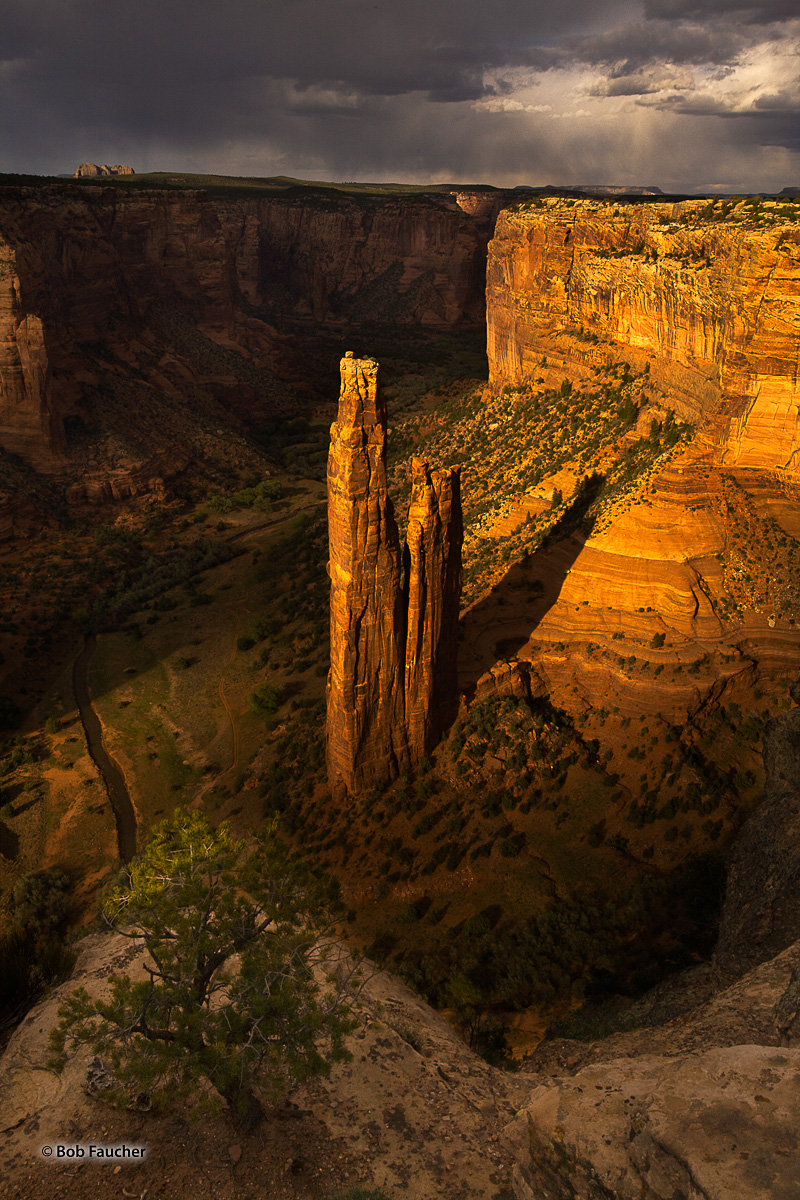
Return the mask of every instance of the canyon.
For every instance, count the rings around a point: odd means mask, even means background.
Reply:
[[[718,1200],[792,1200],[797,1180],[798,952],[798,855],[780,871],[786,840],[796,824],[799,780],[797,746],[799,708],[774,721],[768,731],[766,823],[757,815],[744,830],[736,882],[729,888],[716,960],[690,969],[640,1000],[626,1027],[605,1037],[548,1039],[513,1072],[497,1070],[470,1051],[451,1027],[390,973],[373,973],[364,990],[365,1021],[347,1040],[353,1059],[336,1065],[328,1078],[303,1084],[293,1092],[290,1104],[271,1110],[267,1130],[254,1131],[231,1146],[231,1129],[220,1116],[188,1121],[188,1111],[154,1116],[142,1110],[110,1110],[98,1097],[99,1061],[72,1053],[60,1078],[47,1069],[47,1033],[73,980],[49,993],[15,1032],[0,1062],[0,1131],[4,1139],[3,1185],[10,1198],[45,1197],[64,1180],[73,1196],[89,1198],[94,1182],[66,1165],[43,1162],[40,1145],[91,1137],[99,1119],[108,1138],[149,1145],[148,1161],[136,1167],[135,1186],[186,1191],[211,1182],[216,1195],[257,1197],[265,1191],[281,1200],[318,1200],[321,1188],[369,1188],[422,1200],[428,1197],[539,1200],[555,1196],[576,1200],[696,1197]],[[108,995],[111,970],[145,974],[132,947],[119,935],[94,932],[80,942],[75,976],[93,997]],[[771,896],[779,921],[765,921],[764,867],[773,872]],[[749,863],[748,840],[759,845],[760,862]]]
[[[537,809],[550,783],[513,727],[479,736],[482,709],[502,701],[553,705],[577,739],[558,775],[561,796],[587,794],[588,811],[579,819],[641,863],[671,871],[687,853],[727,846],[760,793],[760,727],[783,703],[800,656],[798,629],[797,401],[798,207],[787,198],[732,201],[523,196],[484,187],[413,192],[302,187],[289,180],[203,188],[136,179],[0,188],[3,267],[0,283],[0,526],[12,544],[51,521],[110,519],[127,508],[135,522],[162,506],[201,503],[245,482],[280,473],[287,422],[304,415],[307,475],[322,466],[322,430],[332,414],[329,382],[345,336],[379,348],[389,337],[385,419],[353,425],[354,410],[337,422],[331,461],[330,558],[334,590],[328,761],[331,788],[360,794],[384,778],[414,776],[459,712],[470,739],[445,737],[442,761],[450,789],[513,795]],[[485,318],[490,379],[425,391],[425,369],[460,330],[479,335]],[[3,635],[6,687],[19,704],[27,670],[24,634]],[[463,524],[464,590],[458,628],[454,551]],[[374,462],[346,460],[350,438],[367,439]],[[379,721],[367,720],[366,677],[382,698]],[[451,463],[461,474],[442,476],[424,463]],[[545,837],[521,820],[513,837]],[[471,842],[455,839],[449,861],[457,862]],[[397,363],[403,337],[418,358]],[[358,588],[374,625],[359,618]],[[578,822],[581,805],[571,802],[565,819]],[[594,864],[605,871],[606,840]],[[598,771],[608,792],[593,794]],[[415,389],[396,390],[406,373]],[[372,505],[376,530],[362,519]]]
[[[383,632],[363,623],[334,572],[330,770],[351,791],[373,786],[378,767],[355,769],[364,727],[352,699],[377,660],[386,657],[378,740],[366,754],[393,776],[413,773],[461,711],[505,698],[552,702],[603,762],[614,811],[593,821],[663,867],[677,860],[669,844],[650,841],[655,812],[686,813],[706,784],[688,760],[715,772],[715,794],[730,797],[719,816],[681,830],[695,848],[729,839],[759,794],[758,728],[784,697],[800,658],[798,630],[797,379],[799,239],[796,204],[787,198],[734,201],[523,196],[494,189],[445,188],[416,192],[301,187],[290,180],[201,188],[136,178],[0,189],[0,452],[3,457],[0,526],[11,542],[61,514],[82,515],[189,502],[276,471],[284,423],[300,414],[321,426],[331,411],[330,380],[345,336],[378,346],[391,334],[387,419],[356,428],[345,413],[331,458],[331,486],[345,507],[330,520],[330,560],[350,580],[367,549],[376,556],[366,606]],[[481,391],[392,392],[398,338],[433,362],[443,338],[480,330],[486,320],[489,376]],[[354,464],[344,466],[350,436],[375,440],[377,492],[369,500]],[[520,751],[488,754],[500,787],[538,788],[535,760],[516,773],[506,763]],[[463,507],[464,609],[454,632],[456,594],[457,490]],[[9,691],[24,679],[23,641],[4,633]],[[466,762],[452,761],[452,781],[486,780],[475,749]],[[631,721],[649,723],[645,770],[627,728]],[[684,767],[662,770],[679,729]],[[362,517],[371,504],[381,530],[375,546]],[[424,462],[454,464],[462,475],[441,476]],[[424,366],[404,362],[399,372],[424,377]],[[366,660],[357,640],[375,638]]]
[[[367,1045],[431,1089],[433,1122],[446,1110],[465,1125],[468,1159],[448,1158],[454,1197],[478,1170],[485,1104],[514,1197],[616,1195],[778,1196],[791,1161],[797,940],[796,672],[800,663],[799,389],[800,207],[790,197],[704,200],[526,195],[457,187],[421,194],[297,187],[189,187],[136,179],[0,188],[0,486],[1,690],[17,708],[22,726],[1,748],[0,890],[44,862],[72,866],[85,910],[112,873],[114,832],[64,681],[85,634],[99,631],[90,684],[105,736],[126,777],[141,836],[182,797],[199,799],[241,830],[279,817],[296,850],[340,880],[349,937],[422,991],[481,1053],[525,1060],[513,1076],[487,1067],[399,984],[381,983],[398,1028],[374,1024]],[[486,324],[489,376],[460,362],[461,336],[478,341]],[[702,1117],[700,1134],[674,1118],[675,1099],[690,1093]],[[708,1165],[711,1136],[740,1143],[743,1156]],[[331,1082],[333,1106],[353,1115],[350,1076]],[[384,1155],[379,1182],[400,1187],[401,1175]],[[332,386],[345,344],[359,347],[342,360],[338,416]],[[501,1186],[488,1165],[479,1182],[488,1198]],[[368,1143],[360,1142],[359,1182],[368,1182]],[[371,1078],[363,1110],[385,1103]]]
[[[609,354],[626,354],[632,366],[649,362],[650,404],[669,402],[681,416],[700,427],[718,465],[738,469],[765,469],[788,485],[798,470],[798,412],[797,306],[800,281],[800,235],[792,207],[758,200],[735,207],[714,201],[613,205],[587,201],[544,201],[537,207],[521,205],[504,211],[493,241],[487,284],[488,345],[491,383],[497,385],[540,374],[540,358],[546,356],[549,369],[580,377]]]

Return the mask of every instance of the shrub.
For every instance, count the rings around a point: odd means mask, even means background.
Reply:
[[[9,730],[14,729],[18,726],[21,714],[17,706],[9,696],[4,694],[0,694],[0,730]]]
[[[33,872],[19,880],[12,893],[12,914],[6,931],[0,939],[0,1024],[9,1025],[16,1023],[49,983],[66,978],[75,961],[75,954],[64,944],[64,934],[71,911],[71,882],[64,870],[50,868]]]
[[[281,694],[279,689],[267,680],[258,686],[249,694],[247,703],[250,710],[260,716],[268,716],[276,712],[281,702]]]

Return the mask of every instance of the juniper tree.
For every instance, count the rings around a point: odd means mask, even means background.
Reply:
[[[103,1001],[90,997],[85,988],[76,989],[59,1008],[59,1025],[51,1032],[52,1066],[61,1069],[70,1045],[85,1045],[104,1057],[119,1085],[112,1097],[122,1102],[141,1092],[163,1105],[173,1096],[201,1093],[204,1079],[210,1082],[239,1118],[256,1116],[260,1108],[252,1087],[277,1095],[290,1080],[299,1081],[328,1071],[332,1062],[348,1057],[342,1040],[356,1025],[353,1013],[358,987],[356,972],[329,937],[336,888],[301,864],[291,861],[281,840],[270,830],[249,853],[242,842],[233,840],[227,822],[214,830],[203,813],[178,810],[174,818],[159,825],[143,854],[130,865],[123,885],[115,887],[102,905],[106,921],[143,951],[145,978],[134,982],[128,974],[110,975],[111,995]]]

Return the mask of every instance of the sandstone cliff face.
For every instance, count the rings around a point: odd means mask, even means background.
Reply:
[[[739,977],[751,968],[781,952],[800,937],[800,709],[796,708],[771,720],[764,735],[764,761],[766,776],[764,799],[742,830],[728,864],[728,881],[715,962],[718,974],[725,980]],[[800,701],[800,680],[792,688],[794,698]]]
[[[519,653],[531,658],[552,691],[600,705],[608,693],[625,713],[660,712],[685,722],[710,699],[753,691],[755,675],[796,669],[798,642],[790,602],[747,581],[755,562],[780,553],[762,533],[774,518],[784,532],[795,535],[800,422],[800,212],[780,205],[716,207],[705,202],[622,204],[588,200],[547,200],[500,213],[487,267],[488,354],[493,388],[528,380],[558,387],[566,376],[590,393],[614,362],[628,362],[638,377],[639,437],[670,408],[697,428],[693,443],[662,460],[640,487],[582,539],[572,537],[536,559],[549,599],[530,646]],[[608,657],[602,664],[579,648],[599,636],[602,646],[624,638],[663,675],[658,684]],[[669,661],[652,652],[655,637],[703,665],[689,678],[671,670]],[[541,661],[535,643],[572,643],[564,654]]]
[[[21,300],[21,288],[13,253],[7,244],[0,246],[0,445],[20,454],[35,466],[46,466],[63,447],[63,430],[52,407],[50,362],[46,351],[43,324],[39,316],[25,313]]]
[[[617,205],[588,201],[547,201],[541,206],[504,211],[499,217],[487,268],[488,355],[494,383],[541,373],[543,357],[563,374],[580,373],[598,360],[623,353],[635,364],[650,360],[653,385],[682,416],[707,425],[708,435],[725,466],[767,468],[797,476],[800,388],[798,377],[798,319],[800,315],[800,225],[777,211],[767,224],[748,219],[746,209],[722,219],[703,201]]]
[[[141,333],[146,314],[154,304],[172,305],[217,338],[237,336],[229,261],[217,216],[205,197],[194,194],[179,195],[54,189],[8,189],[0,205],[0,442],[44,470],[61,466],[65,453],[64,418],[73,414],[86,390],[97,384],[95,358],[99,349],[102,366],[109,344],[128,345]]]
[[[305,323],[340,328],[366,321],[445,329],[482,325],[485,250],[492,220],[483,210],[471,217],[450,197],[353,197],[304,193],[291,197],[231,199],[194,191],[53,187],[0,189],[0,445],[45,469],[62,470],[69,458],[63,420],[81,412],[81,404],[101,410],[110,404],[107,380],[113,358],[137,370],[150,386],[176,397],[193,388],[245,412],[266,392],[285,399],[303,370],[299,355],[275,329],[277,323],[302,331]],[[155,327],[159,312],[162,325],[183,322],[182,336]],[[251,383],[253,372],[269,375],[273,381]],[[229,361],[214,365],[216,346]],[[197,332],[212,345],[198,350]]]
[[[342,361],[338,420],[332,425],[328,470],[328,496],[331,596],[331,666],[327,688],[327,766],[333,792],[355,792],[376,781],[390,779],[418,763],[434,747],[457,702],[457,625],[461,586],[462,523],[458,472],[432,471],[420,460],[415,460],[407,542],[403,555],[386,480],[386,415],[378,384],[378,365],[374,359],[355,359],[351,351]]]

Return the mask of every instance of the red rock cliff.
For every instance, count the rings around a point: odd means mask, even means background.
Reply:
[[[635,366],[651,361],[653,386],[684,417],[703,425],[724,466],[765,467],[794,475],[800,470],[798,429],[800,333],[800,225],[798,215],[777,204],[725,208],[702,201],[636,204],[548,200],[538,206],[524,205],[500,213],[487,267],[488,354],[492,381],[497,383],[541,374],[544,365],[575,376],[604,357],[624,354]]]
[[[483,325],[485,246],[490,232],[483,214],[470,216],[448,197],[436,200],[425,197],[353,197],[343,195],[264,200],[220,209],[232,240],[235,221],[237,277],[249,301],[267,306],[281,316],[312,320],[316,323],[343,325],[364,320],[440,328]]]
[[[206,197],[197,193],[127,193],[114,189],[80,189],[73,184],[67,188],[0,189],[0,444],[45,470],[63,466],[66,445],[63,422],[89,393],[100,411],[112,401],[97,372],[106,369],[110,346],[133,366],[142,356],[142,333],[151,341],[149,370],[153,379],[153,337],[145,332],[149,312],[157,305],[171,307],[213,338],[231,341],[250,337],[267,352],[271,333],[249,329],[237,310],[231,254],[224,241],[217,213]]]
[[[533,659],[552,694],[568,706],[578,694],[594,707],[618,705],[623,713],[661,712],[683,721],[727,688],[745,693],[756,670],[765,678],[794,667],[798,653],[795,612],[777,580],[787,578],[769,529],[797,536],[800,441],[800,208],[767,201],[720,205],[700,202],[633,204],[551,200],[501,212],[489,254],[487,294],[488,353],[493,386],[531,379],[533,390],[557,387],[568,376],[589,395],[607,376],[608,365],[624,360],[641,376],[639,436],[671,407],[697,428],[689,445],[659,460],[626,497],[614,503],[586,537],[567,539],[537,556],[536,575],[558,582],[520,657]],[[703,683],[659,654],[658,641],[705,665]],[[651,678],[633,663],[653,659]],[[592,652],[599,645],[609,652],[601,662]],[[777,564],[762,576],[762,562]]]
[[[458,472],[432,471],[420,460],[415,460],[407,543],[403,556],[386,480],[386,414],[378,386],[378,364],[372,359],[357,359],[349,352],[342,362],[338,420],[332,425],[328,472],[331,603],[331,665],[327,689],[327,761],[329,781],[333,792],[355,792],[374,782],[392,778],[416,764],[435,746],[457,703],[456,651],[461,579],[462,521]]]

